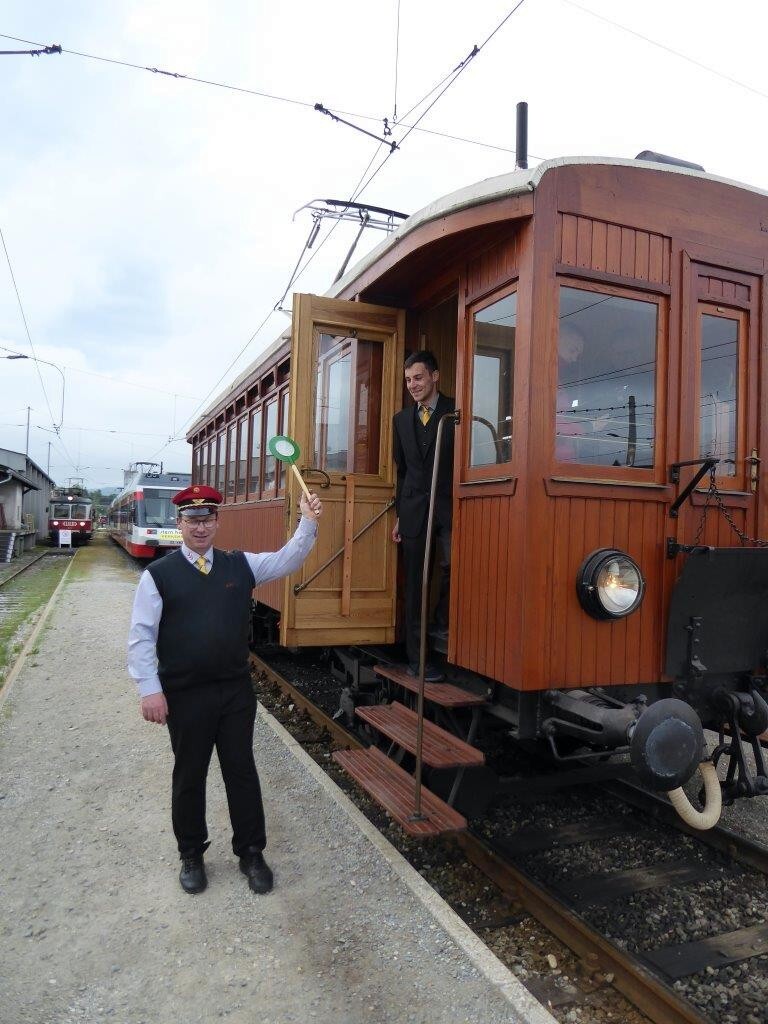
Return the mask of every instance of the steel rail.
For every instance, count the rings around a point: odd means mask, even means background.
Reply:
[[[448,841],[457,844],[468,859],[504,893],[516,901],[532,916],[582,959],[590,972],[599,971],[615,975],[613,985],[639,1010],[657,1024],[709,1024],[708,1020],[651,973],[638,959],[613,944],[562,903],[555,895],[514,866],[488,843],[472,832],[465,832]],[[325,727],[336,741],[360,750],[364,745],[323,711],[259,657],[251,653],[251,665],[265,678],[277,686],[317,724]]]
[[[572,911],[548,890],[511,864],[474,833],[460,834],[453,840],[471,861],[503,892],[514,899],[530,914],[584,961],[590,972],[597,970],[614,975],[613,985],[639,1010],[657,1024],[709,1024],[708,1019],[697,1012],[693,1005],[681,999],[673,990],[651,974],[645,966],[631,954],[614,945]]]
[[[0,588],[1,588],[24,572],[43,558],[48,557],[54,553],[50,551],[45,551],[34,558],[0,581]]]
[[[250,661],[252,666],[258,674],[280,688],[285,694],[289,696],[295,705],[307,713],[316,724],[328,730],[334,740],[354,749],[363,749],[365,745],[354,737],[347,729],[340,725],[258,656],[251,652]]]

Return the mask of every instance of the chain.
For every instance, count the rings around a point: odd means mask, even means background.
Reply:
[[[723,500],[723,496],[716,484],[716,466],[711,466],[710,471],[710,482],[695,539],[694,544],[698,546],[704,529],[707,509],[710,505],[710,501],[713,497],[717,507],[739,539],[742,545],[749,544],[758,547],[768,547],[768,541],[749,537],[746,533],[739,529]]]

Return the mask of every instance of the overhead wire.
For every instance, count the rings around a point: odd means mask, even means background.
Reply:
[[[393,123],[397,123],[397,104],[398,82],[399,58],[400,26],[400,20],[401,0],[397,0],[396,9],[396,26],[395,49],[394,74],[394,88],[393,111]]]
[[[399,145],[416,129],[420,121],[424,118],[470,63],[500,30],[518,9],[527,1],[519,0],[479,46],[474,46],[469,55],[460,63],[407,112],[406,117],[438,89],[444,85],[440,92],[419,117],[414,125],[409,127]],[[294,273],[281,298],[263,320],[228,366],[203,400],[180,429],[193,422],[195,417],[244,353],[275,311],[279,308],[290,287],[298,281],[321,250],[341,222],[337,220],[302,268]],[[371,183],[398,148],[391,148],[382,161],[368,179],[364,181],[366,175],[384,143],[380,142],[348,201],[353,203]],[[171,439],[151,457],[155,458],[170,443],[178,438]]]
[[[103,374],[63,364],[55,364],[60,365],[62,369],[75,373],[91,376],[110,381],[110,382],[154,392],[172,397],[193,401],[197,401],[199,396],[191,396],[154,387]],[[17,350],[12,349],[6,346],[0,345],[0,350],[18,354]]]
[[[768,93],[725,73],[720,71],[701,61],[639,32],[581,5],[574,0],[561,0],[567,4],[594,18],[602,21],[657,48],[662,50],[736,86],[768,100]]]
[[[315,103],[247,87],[234,85],[229,83],[219,82],[177,72],[173,72],[121,60],[88,53],[81,51],[62,48],[62,53],[125,67],[132,69],[160,74],[173,78],[253,96],[259,98],[311,109],[315,109]],[[515,152],[505,147],[440,131],[417,127],[418,131],[442,137],[462,143],[505,152]],[[340,109],[336,113],[363,120],[381,123],[382,117]],[[0,32],[0,37],[34,45],[41,45],[25,39]],[[409,127],[400,120],[401,127]],[[441,81],[431,92],[439,88]]]
[[[30,348],[32,352],[32,356],[51,420],[52,425],[56,428],[56,423],[52,411],[38,362],[27,319],[16,280],[8,249],[3,232],[0,226],[0,238],[5,254],[13,286]]]

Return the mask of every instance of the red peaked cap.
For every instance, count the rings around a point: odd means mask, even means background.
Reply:
[[[173,496],[172,501],[178,508],[179,515],[186,517],[200,517],[210,515],[216,512],[223,499],[222,494],[217,490],[209,486],[196,484],[178,492]]]

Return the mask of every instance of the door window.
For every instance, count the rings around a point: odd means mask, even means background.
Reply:
[[[383,347],[378,341],[317,332],[316,340],[318,356],[317,361],[315,406],[314,465],[323,470],[364,474],[379,474]]]

